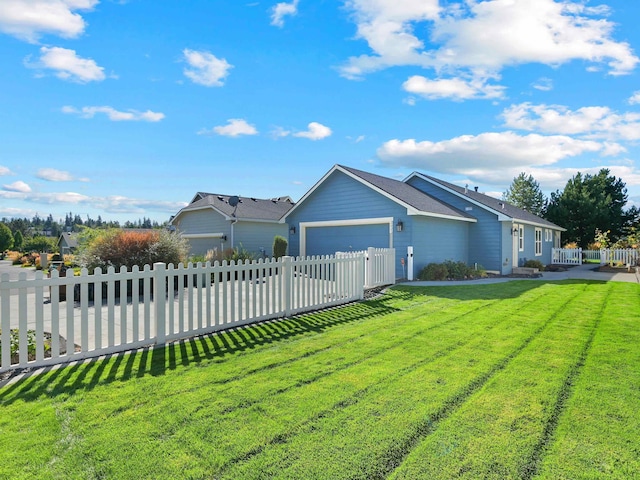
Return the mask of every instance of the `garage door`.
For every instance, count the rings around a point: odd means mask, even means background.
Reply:
[[[390,246],[389,230],[389,224],[373,224],[371,225],[331,226],[315,227],[310,227],[306,229],[306,255],[310,256],[317,255],[331,255],[338,251],[343,252],[366,250],[368,247],[387,248]]]

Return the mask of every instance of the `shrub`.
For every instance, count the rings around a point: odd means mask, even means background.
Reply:
[[[454,280],[472,279],[486,277],[486,272],[482,266],[478,265],[476,269],[470,267],[461,261],[456,262],[452,260],[448,260],[442,263],[430,263],[419,272],[417,279],[431,281]]]
[[[446,266],[442,264],[430,263],[421,270],[418,275],[418,279],[422,280],[431,281],[439,281],[446,280],[449,274]]]
[[[287,248],[288,244],[287,240],[281,236],[275,236],[273,244],[273,258],[278,259],[286,255]]]
[[[540,271],[544,271],[545,267],[540,261],[536,260],[528,260],[522,265],[526,268],[536,268]]]
[[[10,329],[10,345],[11,363],[17,363],[19,358],[19,329]],[[27,330],[27,353],[29,361],[35,360],[36,348],[36,334],[35,330]],[[49,339],[45,337],[44,342],[44,350],[45,356],[49,356],[51,349],[51,343]],[[2,351],[2,345],[0,342],[0,356]]]
[[[142,267],[147,264],[152,265],[157,262],[162,262],[168,264],[177,264],[186,260],[188,249],[187,241],[179,235],[162,230],[155,230],[146,232],[119,230],[109,230],[94,238],[86,247],[79,256],[80,265],[87,268],[91,271],[99,267],[105,270],[111,265],[118,271],[123,265],[130,269],[135,265]]]

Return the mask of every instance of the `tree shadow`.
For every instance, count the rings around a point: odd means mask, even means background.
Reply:
[[[421,294],[436,297],[462,301],[514,299],[519,297],[528,292],[542,287],[546,285],[575,285],[598,284],[607,283],[602,281],[577,279],[552,281],[540,280],[535,280],[517,280],[500,283],[484,284],[465,284],[465,282],[452,282],[451,286],[447,285],[443,286],[413,286],[409,284],[404,284],[394,287],[394,290],[401,291],[415,295]]]

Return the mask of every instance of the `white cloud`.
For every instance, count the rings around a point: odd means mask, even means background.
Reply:
[[[640,102],[640,91],[635,91],[630,98],[629,97],[628,103],[633,105],[634,104],[639,104]]]
[[[220,86],[224,85],[224,81],[233,65],[229,64],[225,59],[220,59],[208,52],[183,49],[184,60],[189,64],[189,68],[184,68],[184,75],[191,79],[194,83],[206,86]]]
[[[119,111],[109,106],[86,106],[79,110],[77,108],[70,106],[65,106],[60,110],[64,113],[69,114],[76,114],[83,118],[93,118],[96,114],[101,113],[105,114],[111,121],[137,121],[158,122],[165,118],[165,114],[158,112],[154,112],[149,110],[142,112],[136,110],[130,109],[126,111]]]
[[[34,43],[44,34],[52,34],[67,38],[74,38],[83,33],[86,25],[84,20],[76,11],[89,11],[97,4],[99,0],[1,0],[0,5],[0,31],[29,42]]]
[[[105,79],[104,68],[97,65],[95,61],[91,59],[85,59],[77,56],[76,51],[59,47],[42,47],[40,50],[41,56],[38,62],[30,63],[29,56],[25,61],[25,66],[32,68],[53,70],[56,77],[64,80],[68,80],[80,83],[87,83],[93,81],[101,81]]]
[[[290,135],[291,131],[279,126],[277,126],[271,130],[270,135],[272,138],[277,139],[286,137]]]
[[[477,79],[465,80],[461,78],[443,79],[432,80],[415,74],[401,85],[406,92],[417,94],[429,99],[433,99],[450,98],[454,100],[461,100],[477,98],[503,98],[505,87],[496,85],[488,85],[485,79]]]
[[[10,169],[1,165],[0,166],[0,176],[6,176],[11,175],[13,174]]]
[[[532,134],[523,136],[508,131],[499,133],[484,133],[476,136],[466,135],[438,142],[394,139],[384,143],[377,151],[378,156],[385,165],[422,169],[444,173],[477,176],[502,170],[516,170],[533,166],[544,166],[554,164],[561,160],[590,152],[604,152],[605,146],[595,141],[573,139],[568,136],[547,136]]]
[[[241,135],[257,135],[258,133],[256,128],[243,119],[229,119],[226,125],[212,127],[214,128],[210,130],[203,129],[198,132],[199,135],[210,135],[215,134],[223,136],[237,137]]]
[[[440,8],[438,0],[350,0],[345,4],[353,11],[357,29],[357,37],[366,41],[373,54],[351,57],[341,69],[342,76],[354,79],[384,68],[410,65],[433,69],[442,80],[445,76],[482,79],[495,76],[506,66],[533,63],[555,66],[575,60],[581,60],[597,66],[606,65],[611,75],[630,73],[639,62],[628,43],[615,41],[612,37],[614,24],[604,17],[608,10],[585,7],[584,2],[544,0],[529,1],[497,0],[458,2],[449,2],[447,7]]]
[[[36,176],[41,179],[48,181],[55,182],[80,181],[84,182],[88,182],[89,180],[85,178],[77,178],[73,175],[67,171],[63,171],[51,168],[42,168],[37,171]]]
[[[294,0],[290,3],[284,2],[277,3],[271,10],[272,11],[271,20],[271,25],[273,25],[282,28],[284,25],[284,16],[295,16],[297,13],[297,9],[299,0]]]
[[[21,192],[26,193],[31,192],[31,188],[29,185],[22,181],[16,181],[11,184],[7,184],[3,185],[3,190],[13,192]]]
[[[546,77],[542,77],[532,84],[532,88],[542,91],[551,91],[553,88],[553,83],[552,79]]]
[[[4,191],[0,190],[0,198],[11,200],[20,200],[31,203],[50,205],[64,204],[83,205],[90,206],[99,210],[111,213],[143,213],[149,210],[157,211],[167,213],[174,213],[187,204],[183,202],[173,202],[138,199],[121,196],[93,197],[73,192],[51,192],[47,193],[35,192]]]
[[[319,140],[328,137],[332,134],[332,130],[328,127],[321,124],[317,122],[312,122],[308,124],[308,130],[306,131],[294,133],[293,136],[297,137],[306,138],[312,140]]]
[[[534,105],[530,103],[523,103],[508,107],[501,113],[507,127],[530,131],[537,131],[545,133],[588,136],[590,138],[598,138],[630,140],[640,140],[640,113],[629,113],[619,114],[606,107],[595,106],[583,107],[573,111],[564,106],[558,105]]]

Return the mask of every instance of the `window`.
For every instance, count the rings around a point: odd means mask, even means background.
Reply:
[[[523,225],[519,225],[518,230],[518,243],[519,251],[524,251],[524,227]]]
[[[561,233],[558,231],[555,232],[554,244],[554,248],[560,248],[561,242]]]
[[[536,227],[535,232],[535,255],[537,256],[541,256],[542,254],[542,229]]]
[[[545,242],[548,242],[552,240],[552,234],[551,230],[547,229],[545,229]]]

